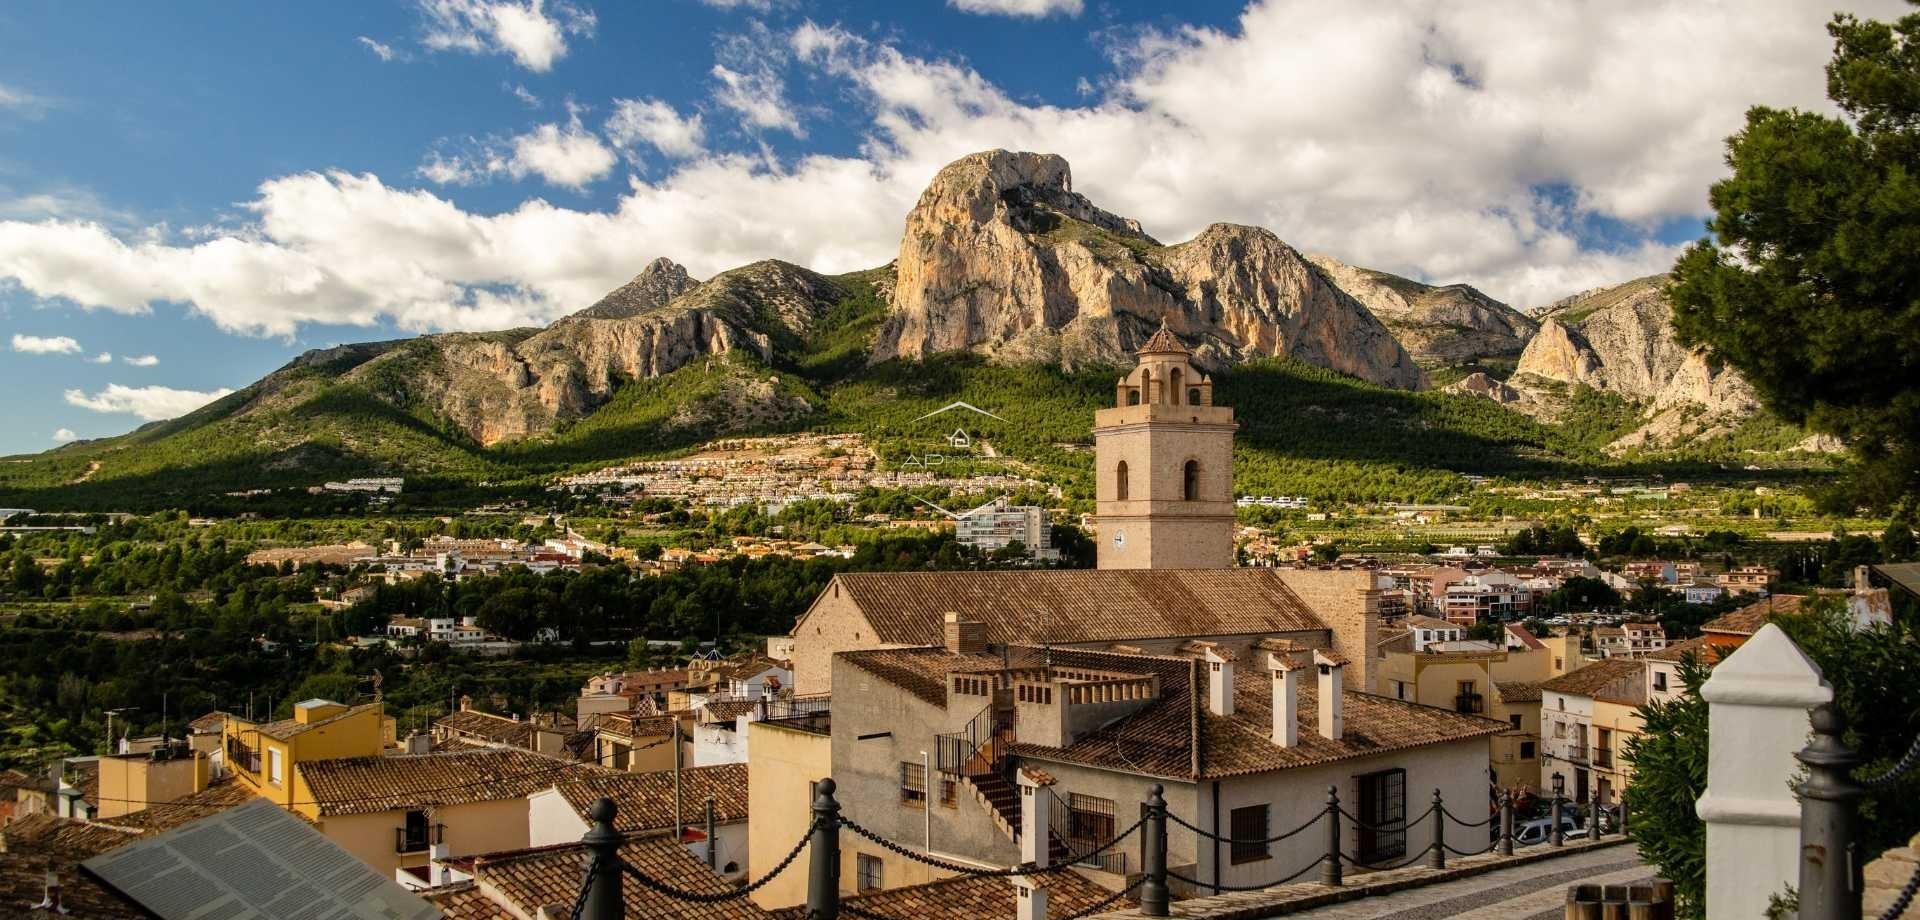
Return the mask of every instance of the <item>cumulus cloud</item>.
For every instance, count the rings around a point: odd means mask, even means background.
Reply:
[[[772,0],[699,0],[702,4],[711,8],[722,10],[732,10],[743,9],[763,14],[771,11],[777,4]]]
[[[390,62],[396,58],[397,52],[391,45],[386,44],[367,36],[357,36],[357,41],[368,49],[383,62]]]
[[[65,390],[64,399],[68,404],[100,413],[132,414],[146,421],[159,421],[184,415],[234,391],[224,388],[208,392],[177,389],[163,386],[130,387],[118,384],[110,384],[104,389],[91,395],[79,389]]]
[[[616,165],[616,154],[596,135],[584,129],[576,112],[566,124],[549,123],[507,140],[471,143],[472,149],[464,153],[431,152],[417,172],[436,184],[449,185],[475,184],[502,175],[518,180],[535,175],[550,184],[577,190],[605,176]]]
[[[88,359],[88,363],[101,364],[107,364],[112,362],[113,358],[112,353],[103,351]]]
[[[79,437],[73,430],[63,427],[58,429],[52,434],[52,439],[55,443],[64,444],[75,440]]]
[[[740,115],[744,124],[752,128],[784,130],[798,137],[805,137],[797,115],[786,98],[784,83],[778,73],[766,66],[758,66],[745,71],[735,70],[723,64],[715,64],[710,72],[718,83],[715,92],[715,100]]]
[[[548,3],[543,0],[417,0],[427,24],[422,43],[431,50],[452,50],[470,53],[500,53],[510,55],[521,67],[534,72],[547,72],[568,51],[568,37],[591,37],[598,23],[594,12],[561,0]]]
[[[76,339],[66,336],[43,337],[30,335],[14,334],[11,339],[12,351],[31,354],[77,354],[82,350]]]
[[[470,212],[429,191],[395,188],[376,176],[324,170],[268,179],[247,205],[251,221],[205,237],[119,232],[85,219],[0,220],[0,274],[34,295],[133,314],[159,303],[184,303],[229,331],[286,335],[306,324],[370,325],[385,318],[407,329],[489,329],[544,322],[596,300],[657,255],[671,256],[702,276],[769,256],[837,272],[883,264],[897,252],[902,216],[942,164],[992,146],[1055,152],[1071,160],[1077,189],[1168,241],[1188,238],[1216,219],[1267,226],[1300,249],[1436,282],[1466,282],[1522,306],[1665,269],[1675,249],[1651,239],[1651,227],[1706,214],[1706,187],[1725,172],[1721,146],[1753,103],[1824,109],[1825,11],[1791,0],[1733,6],[1637,0],[1602,6],[1492,0],[1474,5],[1411,0],[1331,7],[1302,0],[1265,0],[1249,6],[1232,28],[1143,33],[1115,48],[1116,71],[1087,102],[1051,106],[1013,98],[964,62],[922,58],[830,25],[808,24],[782,37],[789,60],[854,102],[867,125],[857,154],[778,158],[713,150],[686,157],[651,182],[635,177],[608,210],[565,209],[535,198],[498,214]],[[1580,228],[1608,221],[1625,244],[1594,245]],[[1893,0],[1858,0],[1857,11],[1884,19],[1905,9]],[[744,75],[751,65],[727,56],[720,65]]]
[[[156,355],[141,355],[139,356],[127,356],[122,359],[126,364],[137,367],[152,367],[157,366],[160,362]]]
[[[685,158],[696,156],[704,152],[704,128],[700,114],[682,117],[672,105],[657,99],[614,99],[614,111],[603,128],[608,140],[618,149],[631,150],[641,144],[649,145],[668,157]]]
[[[523,85],[515,84],[508,89],[520,102],[530,108],[539,108],[543,101]]]
[[[1057,13],[1077,17],[1083,10],[1082,0],[948,0],[948,5],[964,12],[986,15],[1001,15],[1026,18],[1043,18]]]

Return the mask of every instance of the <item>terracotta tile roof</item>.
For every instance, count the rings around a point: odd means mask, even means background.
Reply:
[[[667,736],[672,734],[676,715],[641,715],[633,713],[605,713],[599,715],[593,725],[594,729],[634,738]]]
[[[952,610],[984,625],[989,643],[1081,644],[1107,643],[1146,638],[1249,635],[1326,629],[1306,604],[1271,568],[1235,568],[1211,570],[999,570],[991,571],[848,573],[835,576],[832,590],[845,591],[866,616],[879,642],[901,645],[937,645],[943,642],[944,614]]]
[[[421,893],[425,899],[443,912],[446,920],[519,920],[510,911],[492,901],[472,881]]]
[[[1519,640],[1524,647],[1530,650],[1544,649],[1546,645],[1523,626],[1515,623],[1510,623],[1505,626],[1507,634]]]
[[[1001,668],[1004,659],[997,655],[956,655],[939,646],[912,648],[868,650],[841,653],[837,657],[936,706],[945,706],[947,678],[951,673]]]
[[[737,716],[754,714],[757,707],[757,700],[716,700],[708,703],[700,709],[702,722],[709,723],[717,722],[731,724]]]
[[[1679,662],[1689,654],[1693,654],[1701,664],[1712,664],[1717,660],[1713,653],[1716,646],[1711,645],[1705,635],[1670,644],[1661,650],[1647,654],[1643,659],[1651,661]]]
[[[1530,702],[1538,702],[1542,699],[1540,685],[1534,682],[1518,681],[1496,681],[1495,684],[1500,700],[1505,703]]]
[[[1376,652],[1381,656],[1394,653],[1412,653],[1414,649],[1414,634],[1410,629],[1387,637],[1380,641],[1376,646]]]
[[[566,762],[516,748],[489,748],[414,755],[397,755],[323,760],[300,763],[298,770],[307,783],[322,816],[357,814],[519,798],[562,781],[592,772],[599,768]]]
[[[84,760],[66,765],[64,777],[65,782],[75,787],[80,791],[83,801],[97,808],[99,802],[100,765],[98,760]]]
[[[1001,878],[953,878],[843,898],[843,904],[849,903],[865,911],[902,920],[993,920],[1017,916],[1016,888],[1010,880]],[[1102,903],[1111,893],[1074,872],[1061,872],[1046,877],[1049,915],[1057,917],[1076,914]],[[806,909],[803,905],[774,912],[777,920],[806,920]],[[1118,911],[1132,906],[1137,902],[1123,898],[1109,909]]]
[[[1434,630],[1444,629],[1449,630],[1459,630],[1463,627],[1446,620],[1427,615],[1412,615],[1405,620],[1404,625],[1411,628],[1418,628]]]
[[[43,814],[18,817],[0,829],[0,917],[55,916],[29,909],[43,899],[48,871],[55,872],[61,884],[63,905],[74,920],[144,920],[150,915],[141,908],[82,872],[77,863],[136,839],[137,832]]]
[[[226,711],[214,710],[193,720],[189,724],[189,733],[194,734],[213,734],[221,732],[227,719],[232,715]]]
[[[383,703],[375,702],[350,707],[346,710],[333,716],[308,723],[301,723],[292,718],[284,719],[271,722],[253,724],[252,728],[267,737],[275,740],[286,741],[306,732],[350,717],[366,710],[381,707]]]
[[[149,832],[165,831],[252,800],[256,794],[252,787],[229,777],[209,785],[206,789],[177,799],[172,802],[153,805],[145,809],[109,819],[110,823]]]
[[[1616,680],[1639,675],[1644,671],[1644,664],[1639,659],[1611,658],[1597,661],[1544,682],[1540,686],[1541,690],[1580,696],[1592,696]]]
[[[1180,645],[1177,650],[1179,654],[1201,657],[1209,653],[1226,661],[1237,661],[1237,656],[1231,649],[1211,640],[1188,640]]]
[[[1134,354],[1139,355],[1162,353],[1190,355],[1191,351],[1184,346],[1168,327],[1163,319],[1159,328],[1142,345]]]
[[[1727,613],[1708,621],[1701,627],[1703,632],[1751,636],[1774,615],[1796,612],[1805,597],[1800,595],[1774,595]]]
[[[462,710],[434,720],[433,727],[436,731],[444,731],[488,742],[531,749],[534,726],[531,722],[526,722],[475,710]]]
[[[674,776],[672,770],[640,773],[602,773],[556,785],[558,792],[583,820],[587,820],[592,805],[603,796],[612,797],[617,804],[616,829],[626,833],[672,827]],[[746,764],[736,763],[683,769],[681,773],[683,816],[690,826],[698,826],[703,820],[705,799],[710,795],[715,798],[716,820],[724,824],[745,820],[748,815],[748,772]]]
[[[0,770],[0,791],[5,793],[0,799],[13,800],[13,790],[21,788],[35,788],[41,785],[36,778],[14,769]]]
[[[578,843],[484,855],[474,860],[476,881],[520,916],[533,917],[542,906],[558,904],[570,907],[579,891],[587,849]],[[641,873],[685,890],[708,894],[723,894],[735,888],[691,855],[684,846],[664,834],[630,840],[619,851],[623,859]],[[626,917],[650,920],[766,920],[770,915],[748,898],[710,904],[689,903],[661,895],[629,879],[622,886]]]

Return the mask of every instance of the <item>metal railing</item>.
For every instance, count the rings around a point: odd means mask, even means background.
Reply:
[[[436,823],[432,825],[395,827],[395,853],[406,854],[427,851],[433,846],[444,842],[445,823]]]
[[[935,735],[936,765],[939,772],[953,776],[972,776],[1000,771],[1004,764],[1006,753],[1015,733],[1013,709],[1000,707],[997,700],[987,704],[958,731]]]

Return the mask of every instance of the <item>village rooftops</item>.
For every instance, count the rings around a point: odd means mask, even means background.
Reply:
[[[1539,702],[1542,697],[1539,683],[1520,681],[1496,681],[1495,686],[1500,699],[1504,703],[1531,702]]]
[[[1017,916],[1016,888],[1004,878],[961,877],[843,897],[842,903],[873,915],[918,920],[974,920]],[[1076,873],[1062,872],[1045,877],[1049,914],[1056,916],[1076,915],[1100,905],[1111,893]],[[778,920],[807,920],[807,909],[803,905],[782,909],[771,915]],[[1125,897],[1108,908],[1119,912],[1135,903]]]
[[[512,917],[532,918],[548,905],[572,905],[579,896],[583,861],[588,854],[583,844],[574,843],[481,855],[472,860],[472,872],[479,887],[498,902],[509,906]],[[618,851],[625,863],[646,876],[701,895],[725,895],[737,889],[697,859],[667,831],[629,839]],[[747,898],[712,903],[698,903],[671,898],[629,880],[621,886],[626,917],[650,920],[766,920],[771,915]],[[466,913],[460,919],[489,916],[484,913]],[[796,838],[803,828],[795,828]]]
[[[909,646],[941,644],[947,612],[958,611],[966,620],[981,623],[989,643],[1107,643],[1154,637],[1255,635],[1327,629],[1298,594],[1287,586],[1278,570],[1261,568],[1177,570],[993,570],[985,571],[844,573],[835,576],[820,598],[849,594],[869,622],[878,643]],[[795,636],[807,635],[808,610],[795,627]]]
[[[434,721],[433,728],[437,731],[443,731],[483,742],[527,748],[533,748],[533,733],[537,727],[534,722],[515,719],[470,709],[453,712]]]
[[[1560,693],[1575,696],[1598,698],[1610,696],[1624,699],[1628,694],[1612,692],[1616,682],[1631,681],[1637,683],[1644,672],[1644,665],[1640,659],[1620,658],[1609,658],[1597,661],[1544,682],[1539,686],[1542,691]]]
[[[521,798],[565,780],[595,772],[599,768],[566,762],[516,748],[489,748],[410,755],[392,755],[321,760],[302,763],[299,768],[310,789],[321,816],[359,814]]]
[[[603,796],[612,798],[617,804],[616,829],[624,833],[673,827],[674,772],[670,770],[638,773],[600,773],[555,785],[560,795],[583,821],[591,824],[591,807]],[[748,769],[744,762],[687,768],[680,771],[680,788],[689,824],[699,824],[706,797],[714,797],[717,823],[727,824],[748,820]]]
[[[1716,661],[1715,648],[1704,635],[1668,645],[1663,649],[1647,654],[1643,659],[1649,661],[1680,662],[1690,655],[1700,664],[1710,665]]]
[[[382,707],[382,703],[374,702],[349,707],[339,712],[321,719],[303,721],[297,717],[262,723],[250,723],[237,717],[230,717],[233,722],[247,727],[242,731],[256,731],[263,736],[279,741],[289,741],[301,734],[351,717],[367,710]],[[300,705],[325,701],[306,701]]]
[[[73,920],[144,920],[150,916],[144,909],[80,871],[78,863],[137,839],[139,832],[107,825],[78,821],[43,813],[18,817],[0,829],[0,916],[62,916],[30,909],[43,900],[50,872],[59,881],[64,916]]]
[[[1546,648],[1544,643],[1523,626],[1515,623],[1505,624],[1506,635],[1516,640],[1527,650],[1537,650]]]
[[[1804,599],[1803,595],[1774,595],[1767,598],[1737,609],[1708,621],[1701,627],[1703,632],[1748,636],[1755,634],[1773,615],[1796,613]]]

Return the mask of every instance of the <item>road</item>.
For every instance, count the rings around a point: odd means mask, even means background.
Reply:
[[[1546,920],[1563,917],[1566,887],[1575,884],[1637,884],[1651,880],[1656,873],[1641,861],[1631,845],[1609,848],[1495,871],[1452,881],[1305,911],[1287,916],[1312,920],[1423,920],[1445,918],[1456,920]]]

